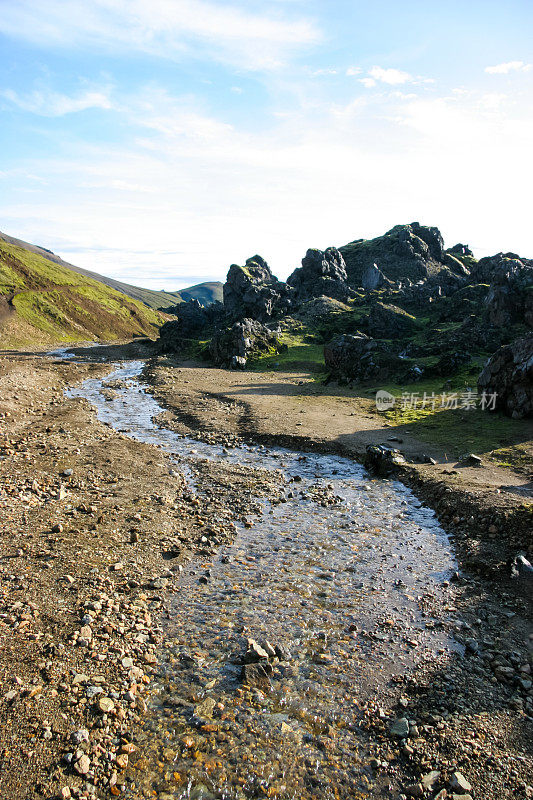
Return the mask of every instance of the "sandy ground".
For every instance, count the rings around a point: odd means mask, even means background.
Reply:
[[[278,490],[264,473],[215,464],[201,468],[199,494],[193,494],[165,455],[155,447],[137,443],[99,423],[88,403],[64,397],[64,388],[88,377],[102,376],[111,369],[104,363],[60,363],[32,354],[3,356],[0,366],[0,505],[2,517],[0,556],[0,798],[120,796],[123,792],[124,771],[136,753],[135,732],[143,716],[161,637],[160,620],[177,583],[181,566],[197,553],[208,556],[233,536],[235,522],[250,513],[256,496],[275,496]],[[528,545],[532,531],[526,479],[506,470],[464,469],[455,475],[443,455],[412,439],[401,445],[407,456],[430,454],[438,464],[412,464],[399,476],[432,502],[455,543],[460,562],[469,570],[457,583],[457,637],[465,643],[473,639],[467,662],[460,658],[444,672],[430,669],[400,688],[420,726],[418,734],[401,750],[391,741],[378,703],[367,708],[367,727],[376,742],[376,767],[389,775],[394,797],[420,794],[420,780],[433,768],[450,774],[459,768],[478,787],[477,798],[530,798],[532,704],[529,588],[508,580],[502,564],[507,554]],[[234,373],[160,360],[153,360],[147,372],[155,397],[166,407],[165,420],[171,427],[209,440],[228,441],[245,438],[361,455],[367,443],[384,443],[392,433],[369,409],[336,389],[319,387],[305,375]],[[109,351],[112,358],[140,354],[137,346]],[[455,686],[452,697],[443,687]]]

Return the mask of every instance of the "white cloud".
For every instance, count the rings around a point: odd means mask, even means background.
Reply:
[[[529,72],[533,67],[533,65],[522,61],[512,61],[503,63],[486,67],[485,72],[492,74],[508,74],[512,72]]]
[[[367,88],[371,88],[375,86],[376,86],[376,80],[372,78],[368,77],[364,78],[359,79],[360,83]]]
[[[349,67],[346,71],[345,75],[349,77],[359,75],[362,73],[362,69],[358,67]]]
[[[338,75],[338,70],[331,68],[322,68],[314,70],[310,73],[312,77],[329,76]]]
[[[375,66],[369,70],[368,75],[377,81],[392,85],[398,85],[403,84],[412,80],[412,78],[410,74],[401,70],[392,68],[385,69],[385,68]]]
[[[50,117],[58,117],[94,108],[108,110],[114,107],[110,98],[111,89],[107,88],[99,90],[88,90],[72,96],[48,90],[36,90],[26,95],[22,95],[10,89],[0,90],[0,96],[11,102],[23,110],[43,116]]]
[[[398,91],[369,93],[356,89],[344,106],[333,105],[330,96],[287,109],[257,131],[210,116],[190,98],[174,97],[153,85],[132,96],[119,98],[124,127],[131,132],[130,140],[115,146],[69,145],[70,159],[35,156],[23,164],[25,171],[48,183],[43,193],[29,196],[23,192],[28,183],[21,175],[2,178],[4,200],[0,212],[5,231],[45,245],[85,267],[153,288],[176,288],[185,274],[222,279],[229,265],[260,251],[282,278],[298,265],[308,246],[322,247],[380,234],[395,224],[413,219],[439,226],[450,244],[460,240],[493,252],[512,250],[527,255],[532,248],[528,195],[533,173],[529,152],[533,133],[533,113],[527,104],[515,104],[501,95],[416,96]]]
[[[33,0],[13,0],[1,6],[0,31],[8,35],[27,40],[41,47],[58,47],[140,51],[166,58],[205,55],[250,69],[260,69],[278,67],[296,48],[318,42],[321,36],[313,22],[305,18],[286,17],[278,13],[253,13],[232,5],[210,0],[128,0],[43,0],[37,4]]]

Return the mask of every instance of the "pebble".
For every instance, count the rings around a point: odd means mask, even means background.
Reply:
[[[472,786],[466,778],[460,772],[456,771],[452,775],[450,782],[450,788],[454,791],[456,791],[464,795],[472,790]]]
[[[105,696],[98,699],[97,705],[99,709],[102,713],[109,713],[113,711],[115,707],[115,703],[113,701],[110,697]]]
[[[410,729],[409,722],[406,717],[402,717],[397,719],[391,724],[389,729],[391,734],[399,738],[408,738]]]
[[[88,774],[91,764],[89,757],[83,752],[77,759],[74,763],[74,769],[78,774],[83,775]]]

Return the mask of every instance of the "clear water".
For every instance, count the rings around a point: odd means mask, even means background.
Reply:
[[[88,380],[68,394],[90,400],[102,421],[138,440],[158,445],[170,453],[184,471],[198,459],[218,459],[275,472],[284,486],[284,503],[263,503],[252,528],[239,527],[233,544],[221,548],[213,558],[187,565],[165,621],[165,645],[161,653],[161,666],[141,739],[137,770],[131,768],[125,796],[175,798],[349,798],[389,796],[368,765],[368,743],[361,728],[361,703],[387,694],[392,676],[408,673],[416,664],[452,648],[443,627],[429,610],[447,596],[447,579],[456,568],[449,542],[433,511],[423,506],[406,487],[395,481],[371,480],[360,465],[346,458],[271,448],[246,446],[229,449],[182,437],[153,421],[163,411],[139,380],[144,362],[128,362],[104,380]],[[286,660],[273,662],[267,686],[248,690],[241,682],[241,663],[247,637],[280,645],[290,654]]]

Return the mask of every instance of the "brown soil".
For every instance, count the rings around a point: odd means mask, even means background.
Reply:
[[[208,559],[217,546],[233,536],[234,522],[253,512],[256,496],[275,496],[279,489],[267,473],[212,463],[198,469],[199,494],[193,494],[166,455],[155,447],[137,443],[99,423],[87,402],[65,398],[64,387],[109,372],[107,363],[59,363],[35,354],[10,354],[0,361],[0,501],[3,534],[0,544],[0,797],[10,800],[39,797],[89,797],[93,785],[98,796],[120,795],[125,755],[134,758],[136,730],[141,720],[162,635],[158,623],[176,586],[181,565],[198,553]],[[456,613],[481,639],[485,633],[513,676],[500,674],[498,665],[473,655],[472,662],[452,664],[445,675],[430,668],[413,683],[400,686],[410,703],[409,715],[424,720],[419,741],[403,754],[389,741],[378,700],[367,708],[368,729],[376,741],[376,760],[396,788],[417,780],[434,766],[450,771],[460,768],[490,799],[533,796],[527,785],[531,771],[531,692],[515,689],[519,674],[527,682],[530,603],[507,578],[501,563],[518,548],[529,547],[532,531],[527,481],[513,472],[494,468],[453,470],[441,454],[407,436],[401,448],[409,458],[427,452],[438,464],[410,464],[399,475],[432,501],[454,539],[461,562],[470,570],[458,583]],[[235,374],[155,357],[147,371],[156,398],[166,407],[165,422],[184,433],[211,440],[249,439],[360,456],[368,443],[386,442],[391,431],[362,403],[336,389],[320,387],[303,374]],[[456,685],[453,708],[444,704],[440,688],[452,675]],[[146,355],[138,344],[109,351],[110,358]],[[71,734],[88,729],[91,743],[73,744]],[[104,713],[98,706],[99,699],[113,694],[112,710]],[[75,754],[70,768],[62,760],[66,752]],[[484,580],[487,573],[499,583]]]
[[[64,388],[85,378],[106,375],[109,365],[58,363],[44,357],[14,355],[0,361],[0,503],[3,533],[0,542],[0,796],[3,800],[55,796],[61,788],[82,786],[82,776],[60,767],[63,754],[77,750],[69,741],[73,731],[91,729],[90,769],[83,779],[98,780],[102,754],[120,754],[130,740],[131,730],[142,715],[156,649],[161,639],[157,623],[183,562],[193,554],[210,554],[214,535],[220,544],[233,535],[233,522],[250,511],[250,499],[267,492],[276,493],[266,475],[215,465],[201,467],[202,494],[193,495],[166,455],[154,447],[137,443],[99,423],[87,402],[64,397]],[[101,729],[91,730],[103,719],[93,698],[87,698],[86,687],[92,684],[123,695]],[[86,646],[77,645],[87,604],[96,599],[104,609],[92,614],[92,641]],[[214,526],[209,523],[214,513],[225,521]],[[123,700],[125,687],[131,694]]]
[[[465,566],[504,578],[502,563],[520,551],[533,552],[533,484],[524,473],[500,467],[488,460],[479,468],[450,460],[442,450],[421,441],[408,432],[402,432],[401,445],[391,440],[396,433],[392,425],[376,412],[371,401],[357,397],[349,390],[341,387],[320,385],[307,373],[239,373],[206,367],[199,364],[162,356],[152,359],[146,373],[156,399],[169,410],[165,423],[183,433],[211,440],[226,436],[266,443],[276,443],[303,450],[315,449],[338,453],[363,460],[367,445],[385,444],[400,449],[409,463],[397,472],[398,477],[413,488],[439,512],[441,519],[457,537],[458,555]],[[526,438],[533,439],[533,424],[524,420]],[[427,455],[437,463],[421,463]]]

